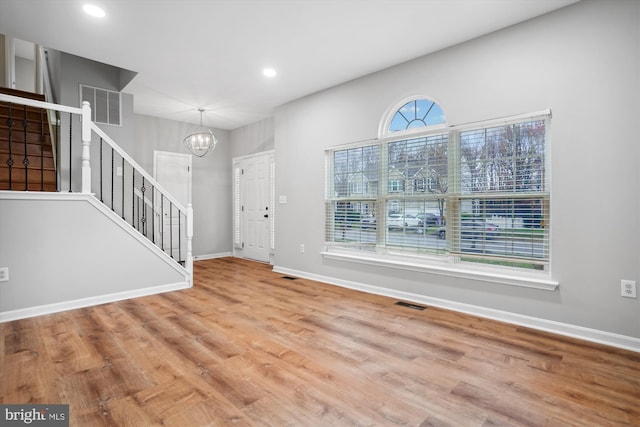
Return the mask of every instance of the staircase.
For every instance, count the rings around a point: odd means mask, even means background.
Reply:
[[[57,176],[54,158],[54,153],[47,110],[40,108],[4,102],[0,102],[0,190],[57,192]],[[0,88],[0,93],[45,102],[45,96],[37,94],[6,88]]]
[[[123,229],[136,231],[136,238],[142,236],[159,255],[176,264],[191,276],[193,265],[192,245],[193,227],[193,210],[191,205],[183,206],[95,123],[91,119],[91,106],[86,102],[79,108],[45,102],[42,96],[12,89],[0,88],[0,196],[7,198],[22,198],[15,193],[21,193],[25,196],[43,195],[48,200],[55,200],[57,195],[77,193],[95,199]],[[55,117],[56,124],[52,139],[48,117]]]

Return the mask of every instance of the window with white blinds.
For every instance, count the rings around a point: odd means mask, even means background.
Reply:
[[[396,132],[398,119],[393,120],[386,138],[377,141],[327,150],[326,245],[328,249],[339,248],[373,252],[378,254],[399,253],[440,257],[463,263],[479,263],[532,270],[546,270],[549,260],[549,184],[547,162],[549,115],[547,111],[530,115],[459,126],[415,127],[410,120],[406,120],[409,131]]]
[[[83,85],[80,84],[81,102],[88,101],[91,107],[92,119],[96,123],[120,126],[121,122],[121,94],[120,92]]]
[[[378,188],[379,180],[379,148],[375,145],[367,145],[341,150],[333,151],[328,162],[328,185],[327,192],[329,201],[326,206],[326,233],[328,241],[337,242],[342,246],[352,247],[364,250],[374,250],[376,245],[376,226]]]

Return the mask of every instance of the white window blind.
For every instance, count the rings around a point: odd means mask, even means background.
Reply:
[[[328,200],[326,207],[326,232],[328,241],[337,243],[342,246],[355,247],[364,250],[372,250],[376,244],[376,219],[378,215],[376,200],[378,196],[379,166],[379,149],[377,145],[366,145],[332,152],[327,164],[330,170],[327,190]]]
[[[480,263],[536,270],[544,270],[549,263],[549,238],[550,202],[547,161],[549,114],[541,113],[533,116],[466,125],[435,129],[423,128],[411,133],[404,132],[396,139],[392,137],[366,145],[341,147],[327,150],[326,246],[378,252],[396,251],[433,256],[453,257],[457,262]]]
[[[459,213],[456,220],[447,227],[451,235],[452,251],[467,259],[491,263],[499,260],[508,265],[541,269],[549,260],[549,194],[547,186],[545,157],[548,122],[547,118],[537,118],[514,123],[465,130],[459,133],[460,145],[459,187],[451,198]]]

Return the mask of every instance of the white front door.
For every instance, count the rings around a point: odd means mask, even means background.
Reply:
[[[272,197],[272,176],[273,154],[268,153],[234,160],[234,167],[236,183],[234,190],[236,203],[234,207],[234,234],[234,243],[236,243],[236,254],[242,257],[265,262],[270,261],[271,243],[271,232],[273,220]]]
[[[163,188],[169,192],[171,196],[185,208],[191,201],[191,172],[192,159],[191,155],[171,152],[154,151],[154,177]],[[186,258],[186,218],[179,216],[179,212],[169,199],[161,199],[156,193],[154,202],[157,214],[156,223],[158,232],[162,241],[162,248],[172,257],[181,261]]]

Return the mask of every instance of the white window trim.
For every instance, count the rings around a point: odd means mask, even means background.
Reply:
[[[344,248],[326,247],[321,254],[324,259],[330,259],[409,271],[441,275],[479,281],[545,290],[554,291],[558,288],[559,282],[550,279],[547,273],[538,273],[518,270],[509,275],[509,267],[494,268],[482,265],[475,265],[467,267],[462,263],[458,263],[454,256],[440,258],[409,254],[405,252],[394,253],[390,250],[383,253],[368,253],[361,251],[350,251]]]
[[[408,271],[413,271],[479,281],[545,290],[554,291],[559,287],[559,282],[551,279],[551,270],[552,258],[549,254],[548,270],[543,272],[530,271],[506,266],[494,267],[489,265],[475,264],[469,265],[463,262],[458,261],[458,256],[454,254],[444,257],[436,257],[417,253],[394,251],[388,248],[377,248],[377,252],[368,252],[348,249],[344,247],[335,247],[326,242],[325,249],[321,254],[324,258],[398,269]],[[413,134],[427,135],[441,133],[445,130],[454,130],[458,132],[473,128],[479,125],[485,127],[509,124],[541,116],[551,117],[551,110],[547,109],[534,112],[456,125],[442,125],[430,126],[426,133],[424,128],[412,129],[387,133],[390,117],[395,110],[411,100],[421,98],[417,96],[407,98],[391,108],[380,128],[380,137],[349,144],[343,144],[326,148],[325,153],[341,149],[355,148],[360,146],[383,143],[409,137]],[[548,152],[545,157],[548,163],[550,157]]]
[[[402,130],[391,133],[389,133],[389,128],[396,112],[407,103],[417,100],[426,100],[431,101],[437,104],[442,108],[442,103],[438,100],[430,96],[424,95],[414,95],[409,97],[404,98],[393,104],[391,106],[384,114],[385,119],[380,122],[378,133],[379,137],[389,136],[393,135],[394,138],[414,133],[416,133],[416,129],[410,129]],[[429,129],[438,130],[442,131],[442,130],[447,128],[446,120],[445,123],[429,126]],[[424,131],[424,128],[418,128],[418,133],[420,130]]]

